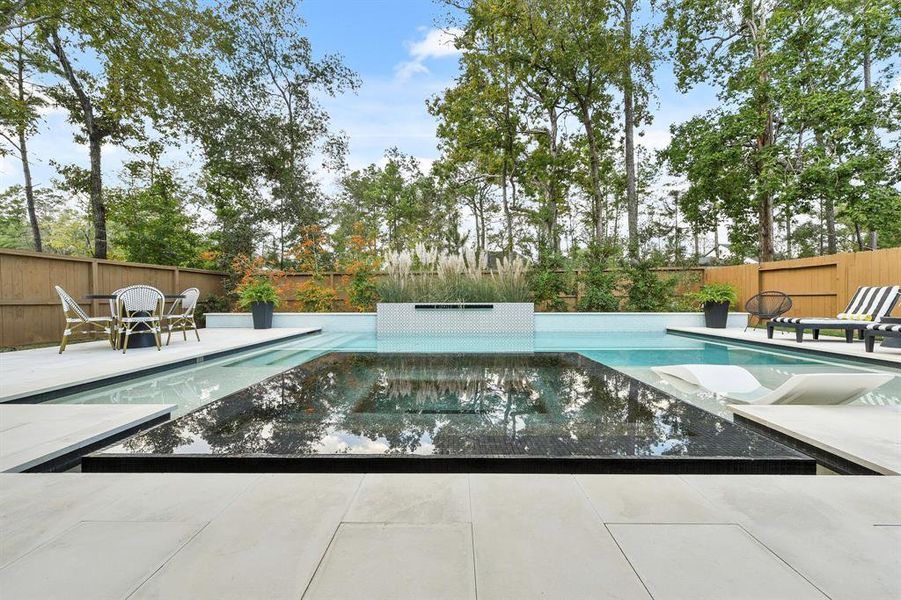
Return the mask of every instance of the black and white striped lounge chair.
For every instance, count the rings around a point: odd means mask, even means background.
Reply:
[[[868,325],[864,333],[865,346],[867,352],[874,352],[876,337],[901,337],[901,324],[897,323],[875,323]]]
[[[846,341],[851,344],[855,330],[860,332],[861,340],[864,336],[864,332],[868,326],[879,323],[882,318],[890,315],[901,294],[901,286],[893,286],[875,287],[863,286],[858,289],[843,312],[839,313],[836,318],[778,317],[770,320],[767,325],[767,335],[771,340],[775,328],[793,329],[796,334],[796,342],[802,342],[804,330],[812,330],[814,339],[818,339],[820,330],[844,330]],[[851,315],[865,315],[867,319],[851,320]]]

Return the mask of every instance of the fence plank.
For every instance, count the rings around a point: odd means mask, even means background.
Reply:
[[[793,298],[793,308],[786,316],[801,317],[834,316],[845,307],[859,286],[884,286],[901,284],[901,247],[874,251],[849,253],[757,264],[707,268],[705,272],[704,283],[730,283],[738,289],[740,308],[752,296],[760,291],[771,290],[783,291]],[[895,307],[893,315],[901,315],[901,303]]]
[[[159,288],[166,293],[179,292],[178,285],[184,283],[200,289],[202,299],[210,294],[223,295],[223,273],[194,269],[177,269],[173,267],[46,254],[17,250],[0,249],[0,347],[13,347],[31,344],[57,342],[64,327],[64,318],[53,286],[59,285],[81,302],[85,296],[92,293],[106,293],[128,284],[146,283]],[[106,302],[83,301],[82,305],[94,316],[106,314]]]

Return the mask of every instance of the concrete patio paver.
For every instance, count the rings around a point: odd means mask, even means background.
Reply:
[[[472,550],[472,534],[470,525],[463,523],[439,524],[406,524],[344,523],[339,529],[307,591],[303,596],[305,600],[357,600],[361,598],[392,600],[398,599],[463,600],[476,597]]]
[[[539,475],[491,475],[471,474],[470,478],[478,592],[480,598],[571,598],[648,599],[647,592],[593,509],[582,490],[571,476]]]
[[[231,474],[227,477],[210,473],[142,473],[117,482],[114,488],[105,488],[99,496],[104,502],[86,509],[82,518],[86,520],[136,521],[160,521],[206,523],[212,520],[261,476],[257,474]],[[153,502],[149,504],[134,502],[134,498],[152,498]],[[116,474],[102,474],[111,479]]]
[[[825,600],[825,596],[739,526],[734,524],[612,524],[607,526],[655,600],[721,600],[725,598],[732,600]]]
[[[901,406],[866,406],[844,405],[835,406],[785,405],[729,405],[733,413],[768,428],[884,475],[901,475]]]
[[[468,475],[464,474],[368,474],[364,480],[345,518],[345,522],[444,523],[471,522]]]
[[[154,420],[169,415],[177,406],[170,404],[125,405],[0,405],[0,472],[22,472]]]
[[[380,590],[398,599],[431,597],[407,580],[406,566],[423,564],[422,583],[440,581],[454,573],[454,597],[507,598],[651,598],[638,575],[651,587],[664,580],[669,589],[691,590],[684,598],[697,598],[721,585],[734,585],[718,598],[734,598],[747,580],[761,580],[759,599],[806,597],[806,582],[834,600],[882,600],[901,597],[901,477],[732,476],[482,475],[442,476],[416,483],[415,475],[276,474],[0,474],[0,537],[6,562],[0,565],[0,597],[52,597],[60,581],[74,582],[65,589],[66,600],[95,599],[111,590],[134,598],[255,599],[346,596],[371,597]],[[441,522],[464,518],[460,478],[468,479],[473,522]],[[642,528],[631,543],[616,544],[628,527]],[[392,522],[351,523],[350,518],[393,518]],[[795,573],[769,575],[783,560]],[[130,542],[144,539],[151,549],[132,552]],[[167,535],[145,534],[144,526],[167,529]],[[366,497],[374,499],[372,513],[360,512]],[[700,527],[719,527],[708,541]],[[86,573],[109,582],[83,582]],[[656,527],[683,527],[676,534]],[[132,562],[119,569],[120,556]],[[403,519],[435,522],[403,523]],[[685,568],[673,572],[680,559]]]
[[[623,523],[627,522],[646,523],[718,523],[730,520],[728,515],[712,504],[699,492],[680,478],[667,475],[578,475],[574,477],[584,491],[600,517],[606,523]]]
[[[117,477],[94,477],[86,478],[80,474],[8,474],[0,475],[0,568],[53,539],[77,524],[96,508],[101,507],[109,501],[104,493],[124,480]],[[116,491],[120,497],[134,502],[134,497]],[[140,506],[146,503],[135,503]]]
[[[0,570],[0,588],[4,598],[46,600],[82,598],[91,598],[95,600],[120,600],[128,595],[141,580],[149,576],[198,531],[201,526],[196,524],[163,522],[144,522],[84,521],[28,555]]]
[[[274,600],[299,598],[316,570],[362,478],[358,475],[265,475],[258,479],[170,561],[139,588],[132,599],[156,598],[166,600],[207,598],[244,600],[254,598]]]
[[[732,518],[833,600],[878,600],[901,597],[901,527],[880,527],[876,524],[897,522],[901,508],[901,480],[896,477],[847,477],[681,476],[713,503],[732,513]]]

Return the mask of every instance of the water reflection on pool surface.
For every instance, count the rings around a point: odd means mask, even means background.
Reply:
[[[743,458],[800,457],[798,453],[576,353],[467,354],[361,353],[328,353],[103,451],[109,454],[152,455],[326,455],[437,456],[622,457]]]

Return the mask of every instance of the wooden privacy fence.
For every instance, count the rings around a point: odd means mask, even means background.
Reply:
[[[166,293],[176,293],[188,287],[201,289],[201,301],[211,295],[223,296],[224,273],[214,271],[122,262],[0,249],[0,348],[59,341],[64,324],[61,309],[53,285],[62,285],[93,316],[108,314],[107,301],[83,301],[85,294],[108,293],[118,288],[137,283],[151,284]],[[707,268],[666,268],[657,270],[660,277],[675,276],[678,282],[676,292],[680,294],[696,288],[699,283],[723,282],[735,285],[739,293],[739,309],[743,308],[747,299],[762,290],[781,290],[791,295],[795,304],[789,316],[815,316],[834,315],[844,307],[859,285],[901,285],[901,247],[870,252],[863,252],[758,264]],[[333,304],[333,311],[348,310],[345,293],[346,273],[330,272],[322,274],[324,284],[338,291],[338,298]],[[571,310],[577,305],[582,291],[579,285],[571,283],[572,293],[561,296]],[[300,310],[298,301],[289,293],[280,308],[283,312]],[[291,288],[311,278],[311,274],[293,274],[288,277]],[[575,280],[580,272],[565,272]],[[901,314],[901,307],[896,307],[895,314]]]
[[[119,288],[135,284],[149,284],[166,293],[177,293],[189,287],[200,288],[202,299],[211,294],[223,295],[223,274],[215,271],[113,261],[2,249],[0,253],[0,348],[59,341],[64,325],[62,310],[53,286],[60,285],[92,316],[108,315],[108,301],[84,301],[85,295],[109,293]]]
[[[706,268],[704,283],[730,283],[738,289],[740,310],[750,297],[762,291],[771,290],[781,291],[791,296],[793,303],[792,309],[786,316],[804,317],[819,316],[834,316],[843,309],[859,286],[876,286],[901,285],[901,247],[867,252],[843,253],[834,255],[746,265]],[[901,315],[901,306],[896,306],[893,315]]]

